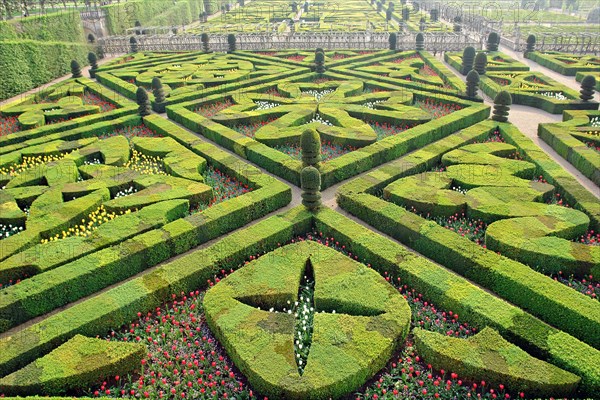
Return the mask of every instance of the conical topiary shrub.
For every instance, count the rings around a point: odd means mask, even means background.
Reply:
[[[208,53],[209,51],[209,37],[207,33],[202,33],[201,36],[202,48],[203,52]]]
[[[583,102],[587,102],[593,99],[595,90],[596,80],[594,76],[590,75],[586,75],[582,80],[580,94],[580,98]]]
[[[471,46],[469,46],[464,49],[462,57],[462,67],[461,74],[466,75],[473,69],[476,52],[475,48]]]
[[[512,98],[509,92],[505,91],[500,91],[496,96],[494,100],[494,109],[493,111],[492,120],[500,122],[507,122],[510,108],[510,105],[512,105]]]
[[[90,44],[94,44],[96,41],[96,39],[93,33],[89,33],[87,37],[87,39]]]
[[[81,78],[82,76],[82,72],[79,64],[76,60],[72,60],[70,65],[73,79],[74,78]]]
[[[138,52],[138,44],[137,40],[133,35],[130,39],[130,51],[131,53],[135,53]]]
[[[430,12],[430,20],[433,22],[437,22],[438,20],[438,10],[436,9],[431,9]]]
[[[323,52],[319,52],[315,54],[315,71],[320,74],[324,73],[326,69],[325,68],[325,57]]]
[[[459,33],[461,30],[462,19],[460,16],[456,16],[454,19],[453,31],[457,33]]]
[[[410,18],[410,12],[409,8],[405,7],[403,8],[402,9],[402,17],[403,21],[408,21]]]
[[[93,52],[89,52],[88,55],[88,61],[90,65],[90,67],[89,74],[91,78],[95,78],[95,73],[98,68],[97,61],[97,57],[95,53]]]
[[[139,86],[137,90],[136,95],[136,99],[138,106],[138,112],[141,117],[146,116],[151,114],[151,104],[146,91],[143,87]]]
[[[136,20],[134,24],[135,27],[139,29],[137,29],[135,31],[136,35],[140,35],[142,34],[142,30],[138,28],[140,28],[142,26],[141,22],[138,20]]]
[[[423,51],[425,48],[424,41],[424,37],[423,33],[419,32],[416,36],[416,50],[419,51]]]
[[[319,171],[315,167],[309,166],[302,169],[300,179],[301,177],[301,187],[302,191],[301,195],[302,199],[302,204],[310,210],[313,211],[317,209],[321,206],[321,195],[320,191],[321,183],[321,176]]]
[[[304,166],[316,166],[321,160],[321,141],[320,134],[314,129],[310,128],[302,132],[301,139],[301,143],[302,161]]]
[[[466,93],[469,98],[476,98],[478,94],[478,87],[480,79],[480,77],[476,70],[472,70],[467,74],[466,81],[467,81],[466,86]]]
[[[236,51],[236,38],[234,34],[228,34],[227,38],[228,46],[228,53],[232,53],[232,52]]]
[[[391,33],[389,37],[389,49],[393,51],[395,51],[397,46],[397,34],[395,33]]]
[[[388,8],[386,12],[386,21],[391,21],[392,17],[393,11],[392,9]]]
[[[161,80],[157,77],[153,77],[152,84],[153,94],[155,98],[154,108],[156,112],[161,113],[165,113],[165,102],[166,98],[163,86]]]
[[[479,75],[483,75],[486,73],[487,61],[487,55],[483,52],[478,52],[475,58],[474,67],[474,69],[477,71]]]
[[[527,53],[535,51],[536,40],[536,36],[532,34],[530,34],[527,38],[526,42],[527,44],[525,53]]]
[[[498,51],[498,47],[500,42],[500,38],[497,32],[491,32],[488,36],[487,42],[486,44],[486,48],[488,52],[494,52]]]

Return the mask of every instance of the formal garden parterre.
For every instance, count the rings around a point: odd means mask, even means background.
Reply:
[[[510,123],[496,121],[507,110],[496,107],[490,121],[490,107],[441,61],[425,51],[268,51],[258,52],[131,53],[93,70],[94,79],[76,77],[1,107],[0,174],[0,393],[9,396],[51,396],[153,398],[319,399],[336,398],[515,398],[594,397],[600,389],[600,245],[600,205],[595,197]],[[481,83],[482,91],[493,96],[501,84],[518,104],[531,94],[540,108],[556,113],[568,108],[563,123],[539,127],[562,155],[593,179],[598,167],[586,152],[597,153],[597,102],[581,101],[578,94],[492,50]],[[320,191],[342,182],[335,197],[345,215],[320,204]],[[385,11],[365,1],[351,6],[380,16],[387,30]],[[293,200],[291,184],[302,188],[302,204],[277,212]],[[448,62],[461,73],[462,54],[449,54]],[[562,93],[539,105],[545,91]],[[332,23],[323,10],[319,24]]]

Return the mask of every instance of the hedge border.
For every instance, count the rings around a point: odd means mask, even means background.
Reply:
[[[504,59],[510,63],[500,66],[491,66],[489,63],[489,58],[488,59],[488,63],[486,67],[486,71],[528,71],[531,69],[526,65],[504,53],[500,52],[484,52],[488,57],[500,56]],[[459,73],[461,73],[462,67],[462,52],[444,52],[444,60],[453,68]]]
[[[600,72],[600,66],[594,66],[587,67],[583,65],[575,66],[570,65],[555,58],[555,56],[572,57],[582,57],[581,55],[577,55],[565,53],[552,52],[546,53],[534,51],[535,52],[525,52],[525,57],[537,63],[542,66],[552,70],[562,75],[569,76],[574,76],[579,72]]]

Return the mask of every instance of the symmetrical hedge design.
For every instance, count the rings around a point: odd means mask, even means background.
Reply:
[[[539,108],[550,113],[559,114],[566,110],[593,110],[598,108],[598,102],[583,102],[579,100],[579,93],[565,86],[538,72],[518,72],[508,71],[506,72],[496,72],[488,73],[481,78],[480,87],[484,93],[493,98],[502,90],[509,91],[512,96],[514,104],[519,104]]]
[[[359,388],[370,377],[384,366],[396,347],[406,336],[410,322],[410,309],[405,299],[376,272],[328,247],[312,242],[303,242],[282,247],[258,259],[220,282],[205,294],[204,304],[207,321],[238,366],[257,390],[274,398],[299,399],[316,399],[337,398]],[[302,376],[299,372],[294,355],[294,315],[286,312],[274,313],[268,308],[284,309],[296,300],[301,279],[310,265],[316,281],[315,298],[314,331],[309,355]]]
[[[501,52],[487,52],[487,63],[486,70],[491,72],[498,71],[529,71],[530,69],[528,66],[520,62]],[[463,52],[444,52],[444,60],[456,70],[460,72],[465,76],[469,71],[463,71]]]
[[[564,158],[576,167],[581,173],[600,186],[600,154],[598,150],[600,147],[600,111],[566,111],[563,116],[564,122],[552,124],[540,124],[538,128],[538,135]]]
[[[557,72],[563,75],[570,76],[574,76],[580,72],[600,72],[600,59],[598,56],[586,55],[576,55],[557,52],[534,52],[525,53],[525,57],[532,60],[541,65]]]
[[[564,396],[569,397],[574,395],[580,380],[577,376],[531,356],[521,349],[507,341],[496,331],[490,328],[485,328],[474,336],[467,339],[454,338],[417,328],[413,330],[416,347],[421,355],[437,369],[442,369],[453,371],[461,376],[476,382],[484,381],[488,384],[496,386],[502,384],[525,392],[532,396],[550,397],[555,396]]]

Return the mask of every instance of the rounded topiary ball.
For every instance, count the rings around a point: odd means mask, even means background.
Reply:
[[[314,129],[310,128],[302,132],[301,139],[302,160],[305,166],[315,166],[320,162],[321,158],[321,141],[320,134]]]
[[[315,210],[321,206],[321,196],[320,192],[321,182],[321,176],[319,171],[315,167],[309,166],[302,169],[300,177],[301,178],[302,198],[302,204],[310,210]]]
[[[477,97],[477,93],[478,85],[480,81],[480,77],[477,71],[473,70],[471,70],[467,75],[466,79],[467,83],[467,96],[471,98],[473,98]]]
[[[580,95],[580,99],[585,102],[592,100],[594,97],[594,93],[595,89],[596,81],[595,77],[591,75],[587,75],[582,79],[581,86]]]
[[[496,96],[494,100],[494,108],[493,112],[492,119],[499,122],[507,122],[510,108],[509,106],[512,105],[512,98],[509,92],[505,91],[500,91]]]
[[[470,46],[469,46],[464,49],[462,57],[462,71],[461,71],[463,75],[468,74],[473,68],[474,62],[476,55],[476,51],[474,47]]]

